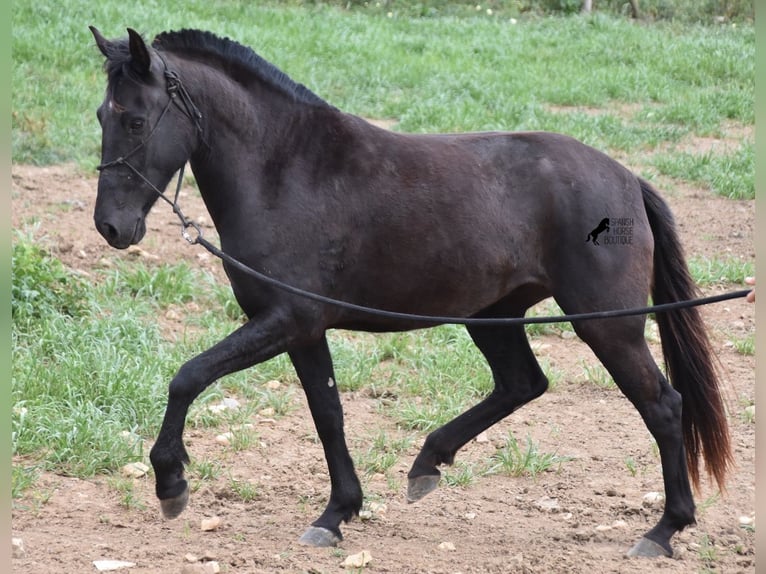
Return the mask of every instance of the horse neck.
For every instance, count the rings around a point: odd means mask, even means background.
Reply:
[[[182,78],[193,100],[202,113],[205,143],[200,143],[189,160],[204,200],[214,220],[227,202],[241,199],[235,195],[243,185],[247,185],[249,193],[258,193],[260,187],[269,184],[263,176],[268,165],[277,157],[283,157],[287,150],[296,155],[308,131],[302,128],[310,123],[314,113],[320,109],[316,105],[297,100],[285,92],[256,79],[245,85],[206,65],[192,64],[188,82],[182,69]]]

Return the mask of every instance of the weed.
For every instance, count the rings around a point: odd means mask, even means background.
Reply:
[[[491,457],[491,465],[487,473],[503,473],[512,476],[529,476],[533,478],[540,473],[559,466],[563,463],[569,461],[571,457],[560,456],[553,453],[541,453],[537,444],[528,435],[526,441],[526,448],[522,449],[513,434],[509,431],[505,444]]]
[[[142,500],[136,494],[134,480],[120,477],[112,477],[107,481],[110,488],[114,490],[118,493],[120,501],[120,505],[127,510],[143,510],[147,507]]]
[[[605,389],[616,389],[617,387],[611,376],[603,366],[599,364],[592,364],[583,359],[579,361],[585,379],[599,387]]]
[[[250,502],[256,499],[260,496],[257,486],[248,480],[230,478],[229,483],[229,488],[237,497],[237,498],[243,502]]]
[[[458,462],[443,473],[442,480],[446,485],[453,487],[466,487],[473,484],[477,474],[476,465],[472,463]]]

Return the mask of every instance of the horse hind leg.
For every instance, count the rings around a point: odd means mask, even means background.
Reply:
[[[426,439],[408,474],[408,502],[415,502],[434,490],[437,486],[441,475],[437,467],[442,464],[452,464],[457,451],[470,440],[523,405],[544,393],[547,388],[548,382],[530,347],[523,327],[472,327],[467,328],[473,340],[488,362],[493,375],[495,387],[490,395],[470,409],[430,434]]]
[[[636,408],[658,445],[662,466],[665,494],[665,509],[659,522],[640,539],[628,552],[628,556],[672,556],[673,552],[670,540],[673,535],[694,522],[695,509],[685,459],[681,420],[682,402],[681,396],[666,380],[651,355],[644,337],[645,320],[641,317],[579,322],[574,325],[576,332],[590,347],[609,372],[620,389]]]

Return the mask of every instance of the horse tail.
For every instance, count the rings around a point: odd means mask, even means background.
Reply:
[[[699,491],[699,457],[703,456],[708,475],[714,478],[719,488],[724,489],[726,475],[733,462],[726,412],[719,385],[718,374],[713,361],[714,354],[697,306],[683,309],[655,314],[661,339],[666,371],[673,386],[682,396],[682,426],[688,472],[695,489]],[[639,177],[644,203],[654,240],[654,271],[652,293],[654,303],[659,304],[691,299],[698,296],[698,290],[690,274],[677,234],[673,217],[667,205],[652,186]]]

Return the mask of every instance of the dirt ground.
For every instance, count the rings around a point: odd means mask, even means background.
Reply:
[[[557,388],[488,430],[486,441],[472,441],[458,455],[459,461],[485,461],[511,428],[521,441],[529,433],[542,450],[573,458],[558,469],[533,478],[496,475],[479,477],[467,488],[443,485],[416,505],[405,502],[406,474],[423,440],[421,436],[386,478],[378,475],[364,479],[366,497],[376,503],[366,520],[357,519],[342,528],[346,539],[335,549],[310,549],[296,544],[302,531],[324,509],[330,482],[304,399],[296,387],[292,412],[281,418],[255,417],[258,445],[237,454],[215,442],[220,430],[190,430],[185,434],[191,458],[219,461],[220,478],[200,482],[185,513],[173,522],[162,519],[153,492],[153,476],[135,479],[136,504],[127,509],[107,477],[82,480],[47,473],[24,498],[14,501],[12,535],[23,540],[23,549],[13,561],[14,571],[36,574],[97,572],[94,560],[119,560],[135,564],[119,571],[137,573],[214,572],[255,573],[282,572],[309,573],[343,572],[346,557],[367,550],[372,558],[363,571],[398,573],[540,573],[755,572],[754,514],[755,510],[755,424],[744,408],[755,403],[755,358],[736,352],[731,342],[755,331],[754,307],[741,300],[707,306],[703,311],[723,369],[736,464],[725,495],[708,484],[697,497],[698,524],[674,537],[676,558],[650,560],[624,558],[625,551],[658,521],[662,509],[644,501],[645,494],[662,490],[661,471],[648,432],[629,402],[617,391],[583,381],[579,360],[593,356],[579,340],[548,336],[538,339],[537,354],[567,374]],[[222,277],[219,263],[181,239],[175,217],[166,206],[158,204],[150,217],[147,236],[139,249],[120,252],[110,249],[93,228],[92,215],[96,186],[96,176],[84,176],[71,167],[12,167],[12,225],[44,239],[66,264],[85,273],[116,258],[145,258],[147,262],[187,260]],[[665,194],[675,212],[687,254],[753,259],[754,202],[723,200],[700,188],[677,185]],[[351,450],[364,447],[372,429],[383,428],[393,437],[403,434],[375,408],[377,399],[362,391],[342,395]],[[193,191],[185,187],[181,200],[185,213],[206,223],[205,209]],[[248,503],[231,496],[231,477],[257,487],[258,496]],[[200,521],[215,516],[222,521],[214,531],[202,531]],[[741,287],[732,284],[706,288],[706,295]],[[206,226],[207,237],[215,239],[214,230]],[[632,473],[625,462],[634,460]]]

